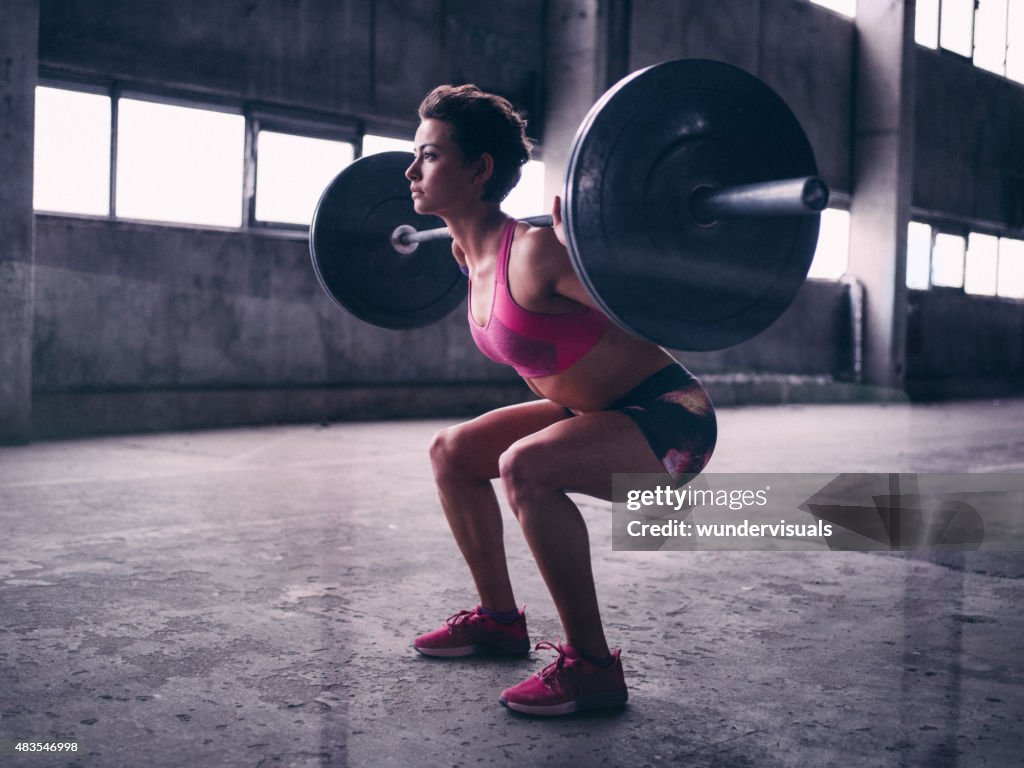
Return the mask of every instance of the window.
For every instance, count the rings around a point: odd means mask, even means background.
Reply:
[[[365,134],[362,140],[362,156],[391,151],[399,151],[411,153],[413,149],[413,143],[412,139],[402,139],[372,134]]]
[[[1024,299],[1024,240],[1005,238],[1000,238],[997,277],[997,296],[1019,299]]]
[[[974,41],[973,57],[975,65],[983,69],[999,74],[1004,74],[1007,49],[1007,0],[985,0],[979,2],[975,16]]]
[[[317,202],[328,184],[354,157],[354,145],[346,142],[264,130],[257,133],[257,151],[255,202],[255,219],[260,222],[270,222],[309,225]]]
[[[915,11],[915,41],[921,45],[933,49],[938,48],[939,40],[938,36],[939,22],[939,0],[917,0]]]
[[[932,226],[919,222],[911,222],[908,229],[907,262],[907,288],[923,290],[933,286],[961,288],[968,294],[1018,299],[1024,299],[1024,240],[971,232],[966,237],[940,232],[933,234]]]
[[[354,122],[328,117],[311,118],[278,111],[243,114],[242,105],[230,107],[209,103],[185,103],[185,96],[114,93],[112,86],[73,86],[69,88],[47,85],[36,88],[34,210],[121,217],[150,221],[233,227],[256,225],[308,226],[320,195],[336,174],[354,158],[359,138]],[[386,137],[365,136],[365,146],[410,149],[410,142]]]
[[[1007,26],[1006,76],[1019,83],[1024,83],[1024,2],[1018,0],[1011,2],[1008,11]]]
[[[510,216],[518,218],[523,218],[551,213],[551,201],[544,200],[544,163],[531,159],[522,169],[521,179],[501,204],[502,210]]]
[[[907,266],[906,283],[908,288],[924,290],[930,286],[930,271],[932,240],[932,230],[929,225],[918,222],[910,222],[908,229],[907,250]]]
[[[968,242],[965,266],[964,289],[966,293],[980,295],[995,296],[997,287],[997,269],[999,241],[997,237],[971,232],[968,238]]]
[[[934,49],[941,47],[973,60],[978,67],[1024,84],[1024,0],[917,0],[915,11],[915,39],[918,44]]]
[[[242,222],[241,190],[244,168],[244,142],[245,120],[242,115],[127,98],[118,99],[117,144],[116,216],[158,221],[181,222],[238,227]]]
[[[974,0],[942,0],[939,18],[940,24],[939,37],[941,47],[969,58],[972,56],[973,44],[972,45],[974,13]]]
[[[35,121],[33,205],[36,210],[102,215],[109,214],[111,111],[111,99],[106,95],[39,86],[35,92]]]
[[[850,216],[848,211],[838,209],[826,208],[821,214],[818,242],[809,272],[807,277],[823,279],[839,279],[846,271],[848,265]]]
[[[931,282],[932,286],[959,288],[963,287],[964,273],[965,239],[960,236],[943,233],[935,234],[932,251]]]
[[[827,8],[847,17],[852,18],[856,16],[856,0],[811,0],[812,3]]]

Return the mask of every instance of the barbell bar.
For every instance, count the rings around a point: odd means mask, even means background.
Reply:
[[[722,62],[679,59],[643,69],[621,80],[594,105],[576,133],[565,177],[561,211],[570,261],[592,298],[612,320],[629,332],[676,350],[723,349],[764,331],[788,307],[806,278],[817,240],[820,215],[828,200],[828,186],[819,178],[811,147],[796,118],[778,95],[756,77]],[[445,241],[450,236],[440,219],[415,213],[404,174],[413,156],[393,152],[359,158],[329,184],[318,204],[310,230],[310,251],[319,282],[337,303],[361,319],[388,328],[415,328],[437,321],[465,300],[466,284]],[[551,225],[550,215],[527,219],[532,224]]]
[[[395,250],[402,254],[408,254],[414,252],[418,243],[449,239],[452,237],[448,227],[440,227],[423,230],[418,230],[408,225],[403,224],[395,228],[390,237],[390,243]],[[553,218],[551,214],[544,214],[518,219],[533,226],[548,227],[553,226]]]
[[[827,206],[829,189],[823,180],[815,176],[780,180],[717,189],[703,185],[692,191],[689,200],[690,209],[695,219],[709,226],[720,219],[749,217],[807,215],[819,213]],[[434,240],[451,239],[447,226],[419,231],[407,225],[399,225],[392,234],[391,243],[400,253],[411,253],[416,244]],[[553,218],[551,213],[519,219],[529,224],[537,226],[553,226]]]

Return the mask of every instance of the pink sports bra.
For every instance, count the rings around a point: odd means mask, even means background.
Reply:
[[[478,325],[472,317],[472,283],[470,283],[469,322],[474,342],[486,356],[499,363],[510,365],[524,378],[538,378],[562,372],[582,358],[602,338],[609,321],[604,314],[587,306],[583,306],[569,313],[547,314],[528,311],[515,303],[508,285],[508,263],[517,220],[511,220],[506,227],[500,247],[495,271],[494,292],[489,319],[485,326]]]

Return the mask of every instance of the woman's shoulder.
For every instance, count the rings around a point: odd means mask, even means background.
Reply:
[[[538,275],[550,274],[554,276],[560,273],[564,267],[568,265],[568,255],[564,245],[559,241],[551,227],[533,226],[521,221],[518,226],[513,246],[517,251],[516,255],[531,272]]]

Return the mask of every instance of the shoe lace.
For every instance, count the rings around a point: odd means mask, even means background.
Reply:
[[[534,650],[549,649],[557,651],[559,657],[541,670],[537,675],[544,682],[546,686],[550,687],[562,670],[570,668],[576,664],[576,660],[568,658],[562,646],[548,641],[543,641],[536,644]]]
[[[463,610],[447,618],[445,621],[450,631],[461,624],[473,621],[478,615],[477,609],[472,610]]]

